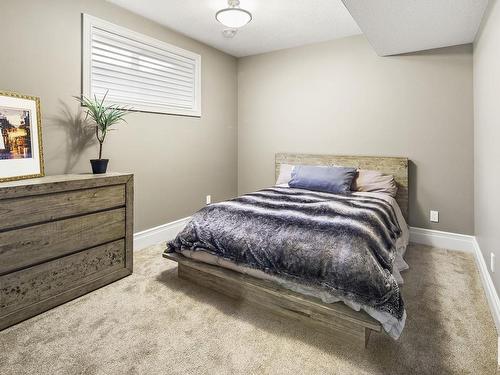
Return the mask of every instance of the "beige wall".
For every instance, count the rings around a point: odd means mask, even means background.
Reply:
[[[496,273],[491,274],[497,291],[500,291],[500,223],[499,219],[500,207],[500,197],[499,193],[500,183],[499,167],[500,157],[500,3],[495,0],[490,2],[489,8],[483,21],[482,28],[474,45],[474,90],[475,124],[475,227],[477,240],[482,251],[489,269],[491,251],[496,254]]]
[[[239,60],[238,71],[238,180],[240,193],[271,185],[274,178],[274,153],[289,152],[405,156],[412,160],[410,179],[410,225],[472,235],[474,230],[473,215],[473,135],[472,56],[471,45],[436,50],[394,57],[378,57],[362,35],[319,44],[248,57]],[[431,224],[428,219],[430,209],[440,210],[440,224]]]
[[[72,128],[80,108],[71,97],[81,92],[81,12],[87,13],[192,51],[202,55],[202,119],[143,113],[131,113],[126,124],[108,138],[104,152],[111,160],[109,170],[134,172],[136,176],[136,231],[141,230],[189,215],[202,206],[208,193],[217,201],[234,196],[238,192],[244,192],[273,184],[273,153],[282,151],[323,153],[408,156],[414,163],[411,168],[410,225],[473,234],[473,181],[472,58],[470,45],[395,57],[378,57],[362,36],[244,58],[239,60],[101,0],[1,0],[0,5],[2,20],[0,73],[0,89],[40,96],[42,101],[43,136],[47,174],[90,171],[88,159],[96,156],[96,145],[81,151]],[[429,224],[427,211],[432,208],[440,211],[440,224]]]
[[[135,231],[141,230],[187,216],[205,204],[205,195],[212,194],[212,199],[219,200],[235,196],[237,188],[237,62],[235,58],[132,14],[102,0],[30,0],[0,0],[1,31],[0,36],[1,55],[0,62],[0,90],[14,91],[41,97],[46,169],[47,174],[89,171],[89,159],[97,156],[96,145],[79,152],[74,132],[70,131],[80,108],[71,97],[81,93],[81,12],[87,13],[200,54],[202,58],[202,119],[185,117],[144,113],[133,113],[128,118],[128,123],[109,136],[104,148],[104,157],[110,158],[110,170],[134,172],[135,176]]]

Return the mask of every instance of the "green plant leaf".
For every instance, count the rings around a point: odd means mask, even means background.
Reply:
[[[82,106],[86,107],[86,115],[85,119],[89,118],[92,119],[96,127],[96,137],[99,142],[103,143],[109,130],[115,130],[110,127],[121,122],[126,122],[125,117],[132,108],[124,106],[109,105],[109,107],[104,103],[109,91],[108,89],[103,97],[99,100],[95,94],[93,99],[82,96],[73,96]]]

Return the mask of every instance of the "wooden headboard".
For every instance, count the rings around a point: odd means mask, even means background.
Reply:
[[[403,157],[355,156],[322,155],[304,154],[279,153],[275,155],[275,179],[278,177],[281,164],[303,165],[338,165],[350,167],[355,167],[360,169],[375,170],[388,174],[393,175],[398,187],[397,197],[395,198],[398,203],[405,219],[408,223],[409,206],[408,205],[408,159]]]

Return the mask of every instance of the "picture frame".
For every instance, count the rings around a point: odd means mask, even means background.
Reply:
[[[9,92],[0,91],[0,182],[40,177],[44,177],[44,166],[41,123],[40,100],[38,97]]]

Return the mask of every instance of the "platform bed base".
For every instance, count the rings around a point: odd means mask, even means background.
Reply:
[[[284,288],[272,282],[259,279],[230,270],[193,260],[176,253],[170,254],[162,254],[166,258],[178,262],[178,277],[195,283],[201,286],[209,288],[239,300],[250,302],[281,316],[298,321],[319,332],[327,334],[343,342],[347,342],[365,348],[368,342],[371,331],[381,332],[381,324],[363,311],[356,312],[342,303],[326,304],[316,298],[303,295]]]

